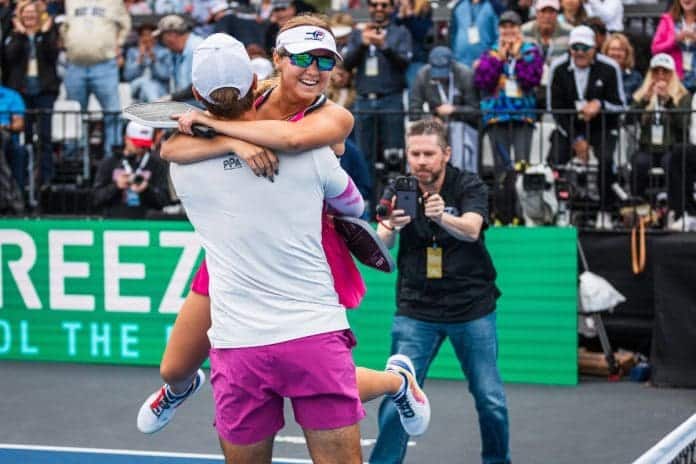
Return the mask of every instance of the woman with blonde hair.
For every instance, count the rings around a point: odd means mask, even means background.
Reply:
[[[28,110],[36,110],[27,114],[25,124],[26,140],[32,140],[33,128],[38,127],[40,160],[40,184],[49,184],[53,175],[53,154],[51,140],[51,117],[49,113],[59,93],[60,80],[57,74],[57,62],[59,51],[59,42],[58,29],[46,12],[44,3],[36,0],[23,0],[17,4],[13,21],[13,30],[5,40],[2,58],[3,81],[5,85],[20,93]],[[38,124],[33,123],[38,113]]]
[[[688,132],[689,118],[688,112],[691,106],[691,94],[682,84],[677,74],[675,62],[671,56],[662,53],[654,56],[650,62],[650,68],[643,83],[633,96],[632,108],[646,111],[640,117],[640,128],[639,148],[632,158],[632,190],[634,195],[641,196],[645,195],[648,184],[648,173],[652,167],[660,166],[667,167],[672,145],[685,143]],[[684,114],[666,112],[663,110],[676,110],[684,110]]]
[[[621,33],[612,33],[602,46],[601,53],[615,60],[619,66],[622,72],[624,91],[628,103],[630,103],[634,92],[640,87],[643,81],[643,76],[635,69],[635,52],[633,47],[627,37]]]
[[[301,15],[291,19],[280,29],[273,58],[279,76],[258,86],[264,89],[254,102],[256,120],[231,121],[217,119],[196,110],[179,115],[179,129],[184,134],[191,134],[191,125],[200,124],[212,127],[220,136],[212,141],[194,137],[178,137],[164,146],[161,153],[163,158],[176,163],[195,162],[232,151],[259,154],[255,160],[247,162],[257,175],[264,171],[271,178],[278,166],[276,158],[267,149],[290,153],[343,143],[353,127],[353,117],[348,110],[326,99],[323,94],[329,81],[331,72],[340,56],[335,50],[335,41],[327,22],[315,15]],[[160,374],[166,384],[148,397],[138,413],[138,428],[145,433],[156,433],[170,421],[177,407],[200,388],[205,376],[199,368],[208,356],[210,345],[207,335],[211,322],[208,271],[203,263],[194,277],[190,291],[177,316],[160,365]],[[422,393],[413,375],[401,375],[357,367],[356,380],[361,400],[367,401],[386,394],[399,396],[403,390],[411,398],[414,391],[420,398]],[[333,270],[337,258],[336,243],[323,231],[333,228],[325,215],[322,219],[322,242],[334,280],[334,286],[340,303],[349,308],[357,307],[364,293],[348,275],[352,271],[346,266]],[[417,435],[423,432],[428,423],[417,415],[403,418],[404,427]],[[309,33],[319,39],[310,41],[317,48],[298,50],[298,37],[303,38]]]

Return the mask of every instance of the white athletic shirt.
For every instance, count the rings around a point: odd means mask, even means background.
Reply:
[[[177,192],[205,250],[210,280],[210,288],[212,325],[208,333],[212,348],[227,348],[259,346],[349,328],[344,307],[339,304],[321,241],[321,218],[324,198],[339,196],[348,186],[348,177],[329,148],[326,147],[288,155],[280,154],[279,174],[273,183],[262,177],[255,176],[246,164],[234,154],[186,165],[171,164],[171,174]]]

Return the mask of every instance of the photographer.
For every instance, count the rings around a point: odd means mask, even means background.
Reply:
[[[495,284],[496,272],[483,240],[482,231],[487,224],[488,189],[475,174],[459,170],[448,164],[451,152],[443,125],[435,120],[420,120],[411,125],[406,140],[407,163],[418,183],[411,191],[396,188],[396,194],[388,193],[385,199],[391,199],[394,210],[383,212],[386,217],[378,227],[378,235],[390,248],[395,242],[396,236],[400,234],[397,287],[397,311],[392,326],[392,354],[400,353],[410,357],[414,365],[418,382],[422,385],[432,362],[445,339],[449,338],[469,383],[469,389],[475,400],[482,440],[482,462],[509,463],[509,428],[505,394],[497,366],[496,301],[500,294]],[[379,419],[380,433],[369,461],[373,464],[402,462],[409,438],[401,427],[395,406],[385,402],[381,405]],[[404,198],[422,196],[422,204],[405,204]],[[404,208],[417,210],[414,217],[404,215]]]
[[[93,191],[95,208],[103,208],[104,216],[113,218],[144,219],[149,209],[160,209],[168,203],[167,177],[165,165],[159,158],[150,155],[150,149],[153,144],[154,130],[131,121],[126,128],[125,143],[122,157],[113,157],[105,158],[99,166],[95,179]]]

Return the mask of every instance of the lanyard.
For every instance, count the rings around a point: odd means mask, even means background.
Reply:
[[[140,174],[149,161],[150,154],[149,152],[144,155],[139,164],[134,174]],[[122,161],[122,166],[126,173],[130,175],[133,174],[133,170],[129,162],[124,158]]]
[[[656,95],[654,96],[655,100],[655,125],[661,125],[661,112],[662,108],[660,104],[660,100],[659,96]]]
[[[516,76],[515,69],[517,58],[507,59],[507,64],[508,70],[507,74],[509,79],[515,79]]]
[[[444,89],[439,79],[437,82],[438,91],[442,104],[447,103],[451,105],[453,104],[454,92],[454,80],[452,71],[450,71],[449,76],[448,91],[448,95],[444,93]]]

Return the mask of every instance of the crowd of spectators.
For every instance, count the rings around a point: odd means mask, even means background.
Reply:
[[[444,24],[433,19],[434,8],[446,8],[426,0],[371,0],[339,2],[343,11],[333,13],[330,22],[344,60],[333,72],[328,96],[355,113],[355,126],[350,142],[351,161],[344,162],[361,181],[364,197],[374,199],[385,171],[403,169],[403,135],[406,121],[432,114],[448,124],[453,165],[479,172],[483,137],[490,142],[492,190],[513,188],[529,163],[548,163],[553,169],[580,163],[597,167],[597,225],[615,223],[622,189],[657,206],[661,198],[667,206],[664,225],[696,230],[696,204],[693,193],[693,126],[690,115],[696,83],[696,0],[674,0],[655,22],[650,50],[643,48],[625,28],[624,5],[621,0],[460,0],[448,4],[450,19]],[[55,145],[51,132],[51,112],[58,97],[76,101],[85,112],[90,94],[97,98],[103,113],[102,145],[97,157],[124,156],[119,85],[126,82],[133,102],[190,101],[191,51],[211,32],[226,32],[245,44],[261,79],[273,74],[272,52],[277,31],[290,17],[317,9],[303,0],[241,0],[63,0],[1,0],[0,5],[1,62],[0,113],[3,155],[0,160],[0,173],[10,172],[12,179],[0,179],[0,185],[11,184],[23,192],[31,175],[40,187],[52,184],[56,159],[71,155],[70,144]],[[35,151],[34,173],[27,170],[26,146],[20,144],[20,133]],[[637,68],[636,53],[652,55],[649,68]],[[655,192],[656,167],[662,171],[663,193]],[[353,14],[366,6],[368,17]],[[529,159],[534,150],[544,150],[536,159]]]

